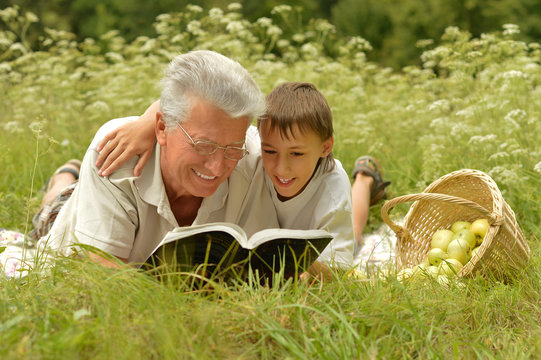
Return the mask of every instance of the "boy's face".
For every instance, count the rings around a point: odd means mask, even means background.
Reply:
[[[298,195],[306,186],[310,180],[316,168],[319,159],[326,156],[331,152],[334,141],[332,137],[324,141],[313,131],[308,131],[302,134],[297,127],[293,127],[293,132],[289,139],[281,136],[279,129],[271,130],[267,120],[260,130],[261,144],[263,165],[267,174],[271,179],[280,200],[284,201]]]

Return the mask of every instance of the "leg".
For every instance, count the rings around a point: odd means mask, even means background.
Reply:
[[[45,194],[42,201],[41,205],[40,210],[47,204],[52,202],[61,191],[78,180],[79,173],[80,167],[80,162],[77,160],[70,160],[65,164],[58,169],[49,180],[48,186]]]
[[[374,179],[371,177],[358,172],[357,172],[354,179],[351,190],[352,192],[353,216],[353,227],[355,239],[358,247],[360,244],[363,230],[367,222],[370,204],[370,195]]]
[[[382,172],[379,164],[376,159],[370,156],[361,156],[356,160],[352,174],[353,178],[352,190],[353,218],[353,226],[355,241],[354,253],[356,253],[362,244],[362,233],[367,221],[370,206],[387,197],[385,188],[390,185],[390,181],[384,181],[382,177]]]
[[[48,181],[46,185],[46,192],[42,201],[41,207],[37,214],[35,214],[32,220],[34,228],[28,233],[28,238],[35,241],[48,233],[52,226],[60,210],[71,195],[75,187],[79,175],[80,163],[78,160],[70,160],[58,169]]]

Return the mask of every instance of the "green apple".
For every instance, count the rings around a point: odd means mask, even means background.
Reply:
[[[471,223],[466,221],[457,221],[452,224],[451,229],[454,233],[456,233],[463,229],[469,229],[471,225]]]
[[[476,237],[473,232],[472,232],[468,229],[462,229],[453,235],[452,240],[461,239],[463,239],[467,241],[470,246],[470,249],[473,249],[476,245]]]
[[[433,278],[436,278],[439,274],[439,270],[438,266],[430,265],[427,269],[425,276]]]
[[[450,281],[448,277],[444,275],[438,275],[436,279],[439,284],[445,287],[448,287],[450,283]]]
[[[468,242],[464,239],[455,239],[457,240],[452,240],[449,244],[447,251],[449,258],[453,258],[459,261],[464,265],[469,259],[469,253],[471,248]]]
[[[427,255],[429,263],[432,265],[436,265],[440,264],[442,260],[446,259],[448,256],[446,252],[439,248],[434,248],[429,251]]]
[[[470,226],[470,229],[477,239],[477,245],[480,245],[484,239],[485,236],[488,231],[490,225],[488,221],[489,220],[482,218],[484,219],[478,219],[473,222]]]
[[[453,258],[449,258],[442,261],[439,266],[440,268],[440,273],[449,276],[455,276],[460,270],[463,266],[463,264],[458,260]]]
[[[403,268],[405,269],[401,269],[397,274],[397,279],[402,282],[410,278],[414,275],[414,270],[411,268]]]
[[[438,248],[444,251],[446,251],[448,245],[451,241],[454,234],[451,230],[445,229],[438,229],[433,235],[431,241],[431,248]]]

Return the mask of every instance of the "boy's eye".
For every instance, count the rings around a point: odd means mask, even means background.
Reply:
[[[275,150],[263,149],[263,152],[267,154],[275,154],[276,152]]]
[[[297,152],[292,152],[292,155],[295,156],[303,156],[304,154],[305,153]]]

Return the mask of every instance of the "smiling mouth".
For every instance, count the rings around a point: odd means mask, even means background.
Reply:
[[[211,176],[205,175],[201,173],[194,169],[192,169],[197,176],[205,180],[212,180],[217,178],[217,176]]]
[[[283,178],[277,177],[277,179],[278,179],[280,183],[285,184],[287,184],[291,182],[294,178]]]

